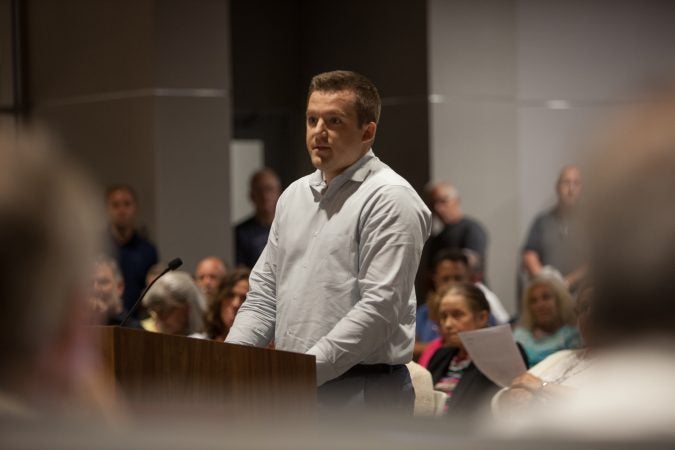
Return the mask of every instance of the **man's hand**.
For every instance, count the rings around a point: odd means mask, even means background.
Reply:
[[[542,264],[540,260],[539,256],[535,251],[531,250],[525,250],[522,255],[522,265],[530,277],[531,278],[536,277],[542,269]]]
[[[509,388],[500,395],[499,404],[500,411],[506,410],[511,411],[524,410],[534,401],[535,395],[531,392],[523,388],[515,387],[517,388]]]
[[[524,373],[520,375],[513,379],[510,389],[519,388],[533,391],[535,392],[543,388],[545,382],[540,378],[535,376],[528,372],[524,372]]]
[[[499,409],[512,411],[523,410],[529,407],[536,398],[536,393],[542,389],[544,385],[544,381],[528,372],[526,372],[514,378],[509,388],[499,395]]]

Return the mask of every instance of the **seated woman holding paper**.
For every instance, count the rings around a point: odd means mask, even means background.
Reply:
[[[577,324],[584,344],[584,348],[572,350],[561,350],[551,355],[525,373],[515,378],[510,387],[502,389],[492,398],[492,409],[494,414],[499,417],[507,417],[511,413],[524,410],[537,403],[566,395],[569,391],[578,387],[584,382],[584,374],[587,368],[592,364],[591,351],[589,345],[592,341],[592,334],[589,329],[592,289],[591,285],[582,285],[578,294],[575,308],[577,315]]]
[[[514,330],[514,338],[525,348],[530,366],[534,366],[550,355],[560,350],[578,348],[580,344],[579,332],[574,326],[574,315],[571,297],[562,282],[552,277],[537,277],[527,286],[522,299],[520,325]]]
[[[472,362],[458,335],[460,332],[476,330],[487,327],[490,310],[489,305],[482,291],[472,284],[452,284],[439,294],[438,315],[444,342],[449,346],[438,349],[431,358],[427,368],[431,373],[435,389],[444,392],[448,397],[445,407],[445,414],[475,412],[489,406],[490,399],[500,388],[485,376]],[[524,352],[520,349],[524,360]]]

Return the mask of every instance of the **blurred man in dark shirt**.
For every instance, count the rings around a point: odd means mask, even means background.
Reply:
[[[250,197],[255,209],[254,215],[237,225],[235,229],[236,257],[236,265],[242,265],[250,268],[254,266],[266,244],[275,212],[277,201],[281,192],[281,183],[275,172],[268,168],[263,168],[252,175],[250,183]]]
[[[117,185],[109,188],[106,195],[106,206],[110,225],[109,229],[113,254],[118,263],[124,279],[125,288],[123,295],[124,309],[129,311],[145,286],[146,276],[149,269],[158,262],[158,254],[154,244],[140,235],[136,227],[136,221],[138,204],[136,192],[129,186],[125,185]]]

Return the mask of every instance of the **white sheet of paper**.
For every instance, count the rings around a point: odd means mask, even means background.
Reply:
[[[514,340],[510,325],[506,324],[472,331],[460,332],[458,335],[471,359],[478,369],[493,382],[502,387],[508,387],[514,378],[527,370],[524,362]]]

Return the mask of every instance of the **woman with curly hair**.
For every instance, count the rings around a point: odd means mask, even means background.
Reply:
[[[226,277],[213,301],[212,300],[208,306],[205,318],[206,323],[204,336],[198,336],[214,340],[224,341],[233,323],[239,308],[245,300],[249,288],[248,279],[250,272],[249,270],[240,268],[235,270],[233,273]]]

